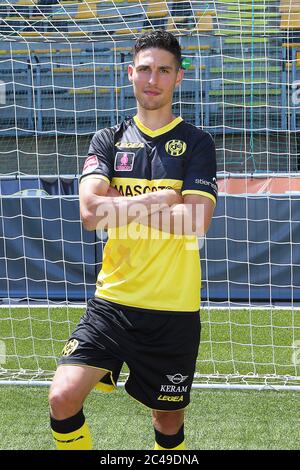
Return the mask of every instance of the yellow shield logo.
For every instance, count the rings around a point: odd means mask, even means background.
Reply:
[[[167,153],[173,156],[180,156],[185,152],[187,147],[186,143],[180,140],[176,140],[175,139],[168,141],[165,146],[165,149]]]
[[[62,355],[64,356],[68,356],[72,354],[76,349],[77,348],[79,343],[76,339],[71,339],[73,340],[68,341],[64,347],[63,352],[62,350]]]

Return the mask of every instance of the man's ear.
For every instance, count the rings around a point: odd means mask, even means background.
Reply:
[[[134,67],[134,65],[133,64],[129,64],[128,67],[128,78],[131,83],[133,80],[133,76],[132,78]]]
[[[175,87],[178,87],[181,83],[184,77],[184,70],[180,68],[177,74],[176,83],[175,82]]]

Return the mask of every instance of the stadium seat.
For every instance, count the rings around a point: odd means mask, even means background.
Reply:
[[[300,37],[298,42],[292,42],[284,43],[283,42],[282,47],[287,48],[300,48]]]
[[[93,73],[96,71],[103,71],[106,69],[105,68],[101,66],[89,67],[84,66],[74,68],[74,66],[64,66],[60,67],[55,67],[52,69],[53,73],[68,73],[76,75],[76,74],[83,73]],[[108,69],[109,71],[109,66]]]
[[[68,31],[67,35],[69,36],[73,36],[83,38],[87,38],[89,37],[89,33],[84,31]]]
[[[254,92],[252,90],[248,89],[242,89],[236,88],[232,89],[230,88],[224,87],[224,89],[216,90],[210,90],[209,93],[210,96],[215,96],[224,97],[226,101],[227,97],[233,97],[250,96],[254,93],[255,97],[256,96],[260,96],[264,97],[266,96],[266,92],[265,88],[258,88],[257,85],[254,91]],[[281,88],[272,88],[268,87],[267,95],[281,95]],[[249,85],[251,84],[249,81]]]
[[[11,16],[4,18],[4,21],[9,22],[7,23],[12,22],[14,22],[12,23],[23,21],[23,17],[21,15],[17,16],[17,15],[15,16]]]
[[[279,5],[273,5],[271,1],[267,0],[254,2],[249,0],[234,2],[230,0],[226,0],[219,2],[224,4],[225,8],[218,10],[218,26],[214,34],[227,36],[234,35],[254,35],[255,37],[265,36],[266,33],[271,34],[280,34],[281,32],[279,28],[280,16]]]
[[[29,6],[36,5],[38,2],[38,0],[18,0],[16,4],[16,5],[20,5]]]
[[[64,4],[62,9],[57,9],[52,16],[51,21],[64,20],[69,20],[76,15],[78,6],[78,1],[77,4],[73,3],[68,4]],[[88,7],[84,5],[87,10]]]
[[[249,37],[243,37],[238,40],[243,44],[258,44],[267,43],[268,41],[268,39],[264,37],[253,37],[255,38]],[[236,44],[236,39],[234,38],[227,38],[224,40],[224,44]]]
[[[121,46],[117,47],[113,47],[110,51],[114,53],[115,51],[118,52],[130,52],[132,51],[132,47],[130,46]]]
[[[279,8],[280,12],[284,13],[295,12],[299,12],[300,14],[300,0],[281,0],[280,2],[280,6]]]
[[[126,35],[138,34],[139,32],[139,30],[135,28],[134,29],[128,28],[123,28],[121,29],[116,29],[115,31],[117,34]]]
[[[196,66],[192,64],[191,64],[187,70],[185,72],[185,77],[190,71],[194,71],[196,68]],[[206,66],[204,65],[200,65],[198,66],[199,70],[205,70],[206,68]]]
[[[147,12],[147,16],[150,18],[160,18],[168,16],[170,16],[170,12],[166,1],[163,1],[157,2],[157,0],[150,0],[149,4],[148,2]]]
[[[74,18],[79,20],[84,19],[92,19],[97,17],[97,3],[83,3],[78,5],[78,7],[77,12]]]
[[[281,19],[280,28],[283,29],[295,29],[300,30],[300,10],[299,12],[293,11],[295,12],[284,13],[282,14]]]
[[[172,16],[168,18],[167,27],[166,26],[167,31],[171,32],[172,33],[184,32],[188,31],[188,29],[187,18],[181,16],[175,17],[177,16]]]
[[[217,74],[218,77],[222,76],[229,74],[229,75],[234,74],[234,77],[241,75],[246,77],[254,73],[263,74],[264,77],[267,73],[269,77],[270,73],[279,73],[281,70],[281,66],[271,65],[273,66],[266,66],[265,64],[259,65],[254,65],[253,67],[237,66],[230,62],[228,66],[222,67],[211,67],[210,72],[213,74]]]
[[[240,6],[244,6],[245,4],[249,4],[253,5],[253,0],[218,0],[218,2],[216,3],[227,5],[231,5],[235,4],[237,7],[238,8]],[[259,2],[262,4],[270,4],[271,6],[274,4],[274,0],[257,0],[256,4],[257,3]]]
[[[266,9],[266,5],[265,3],[253,4],[254,3],[247,5],[248,4],[243,4],[242,7],[243,11],[251,11],[249,12],[256,11],[263,11]],[[227,11],[237,11],[237,7],[236,3],[234,3],[232,4],[227,6]]]
[[[193,44],[195,45],[190,45],[182,46],[183,53],[185,51],[197,51],[206,50],[206,51],[211,49],[211,45],[207,44],[198,44],[200,45]]]
[[[206,9],[207,7],[206,1],[204,6],[204,2],[195,2],[195,4],[194,9],[192,6],[190,1],[177,0],[173,0],[173,2],[168,2],[171,4],[170,8],[173,16],[194,16],[195,12],[200,5],[202,4]]]
[[[212,17],[214,14],[214,12],[205,13],[201,12],[197,12],[197,16],[199,17],[197,20],[195,28],[196,32],[200,32],[211,31],[213,30],[213,21]]]
[[[91,95],[95,94],[95,89],[94,87],[92,88],[72,88],[68,90],[68,93],[72,95]],[[112,89],[114,94],[116,93],[120,94],[121,90],[122,89],[113,87],[114,88],[104,87],[96,87],[96,93],[99,94],[107,95],[111,95],[112,91]]]
[[[21,31],[17,33],[24,38],[26,37],[27,38],[33,37],[38,38],[36,37],[43,38],[44,34],[46,33],[41,33],[37,31]]]

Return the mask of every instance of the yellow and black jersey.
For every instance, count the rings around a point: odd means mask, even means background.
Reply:
[[[122,122],[120,125],[98,131],[92,139],[81,179],[92,178],[103,179],[125,196],[135,196],[146,192],[170,188],[181,190],[183,196],[189,194],[197,194],[210,198],[215,204],[217,195],[215,146],[210,134],[186,123],[180,116],[161,129],[153,131],[144,126],[136,116]],[[196,237],[167,234],[167,238],[155,229],[139,226],[135,232],[131,228],[130,233],[138,233],[138,236],[128,236],[127,227],[109,230],[107,242],[104,249],[102,268],[98,276],[95,296],[119,304],[149,310],[181,312],[191,312],[198,311],[200,306],[200,287],[201,277],[199,253]]]

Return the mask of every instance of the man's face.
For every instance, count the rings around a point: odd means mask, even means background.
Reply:
[[[169,52],[165,50],[156,48],[151,48],[140,51],[135,58],[134,65],[129,65],[128,70],[128,76],[133,85],[135,96],[140,106],[147,110],[156,110],[171,106],[172,104],[174,88],[180,84],[183,78],[183,70],[178,70],[175,57]]]

